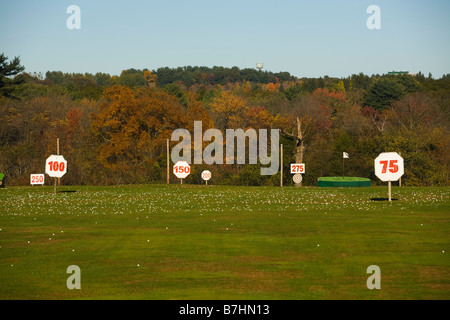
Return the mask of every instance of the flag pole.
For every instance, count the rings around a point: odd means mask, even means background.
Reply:
[[[344,164],[345,158],[348,158],[348,154],[345,152],[343,152],[342,155],[342,172],[343,172],[342,174],[343,180],[345,175]]]
[[[170,184],[170,177],[169,179],[170,175],[169,162],[169,139],[167,139],[166,151],[167,153],[167,163],[166,167],[167,165],[166,171],[167,169],[166,176],[166,184]]]
[[[281,156],[280,176],[280,185],[282,188],[283,184],[283,144],[281,144],[281,148],[280,152]]]

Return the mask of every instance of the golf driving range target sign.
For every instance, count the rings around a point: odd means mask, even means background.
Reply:
[[[295,175],[294,173],[293,180],[293,181],[297,184],[301,182],[302,182],[302,175],[300,173],[296,173]]]
[[[52,155],[46,159],[45,172],[47,174],[51,177],[60,178],[67,172],[67,162],[62,155]]]
[[[210,180],[212,175],[210,171],[208,170],[204,170],[201,175],[202,179],[206,181]]]
[[[190,165],[185,161],[178,161],[173,167],[173,172],[176,177],[180,179],[183,179],[187,177],[190,173]]]
[[[290,170],[291,174],[295,174],[299,173],[300,174],[304,174],[305,172],[305,164],[303,163],[293,163],[295,164],[290,164]]]
[[[44,185],[45,181],[45,175],[43,174],[31,174],[30,177],[30,184],[33,185],[37,185],[39,184]]]
[[[398,153],[394,152],[389,152],[385,153],[381,153],[374,161],[375,169],[375,174],[380,180],[385,181],[397,181],[404,173],[404,162],[402,157]]]

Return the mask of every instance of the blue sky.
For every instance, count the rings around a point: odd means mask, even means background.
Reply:
[[[263,62],[265,70],[276,72],[285,71],[299,77],[316,77],[325,76],[346,77],[355,73],[382,74],[392,70],[405,70],[415,73],[420,72],[438,77],[450,72],[450,0],[307,0],[256,0],[185,0],[154,1],[130,0],[111,1],[101,0],[14,0],[0,0],[0,51],[10,58],[18,55],[27,72],[61,71],[65,72],[94,73],[101,72],[118,75],[122,70],[130,68],[155,70],[160,67],[199,66],[214,66],[254,68],[257,62]],[[81,8],[81,30],[70,30],[66,27],[67,7],[73,4]],[[366,11],[369,5],[378,5],[381,10],[381,30],[369,30],[365,24],[370,15]]]

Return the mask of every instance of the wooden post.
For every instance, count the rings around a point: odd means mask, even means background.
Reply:
[[[302,123],[302,122],[297,116],[297,146],[295,158],[296,158],[296,163],[303,163],[303,155],[304,151],[303,138],[303,134],[301,129]],[[302,185],[302,181],[299,181],[301,182],[295,184],[296,187],[301,187]]]
[[[57,184],[57,179],[55,176],[54,181],[54,194],[56,194]]]
[[[169,157],[169,139],[167,139],[167,184],[171,183],[170,182],[170,173],[169,162],[170,164]]]
[[[60,153],[59,140],[59,138],[57,138],[57,139],[57,155],[61,154]],[[60,178],[58,178],[58,186],[60,186]]]
[[[391,201],[391,181],[388,181],[388,193],[389,201]]]
[[[280,185],[282,188],[283,184],[283,144],[281,144],[280,149],[281,159],[280,163],[281,161],[280,172]]]
[[[57,186],[58,183],[59,185],[59,178],[56,178],[55,176],[54,181],[54,194],[56,194]],[[59,155],[59,138],[57,138],[57,155]]]

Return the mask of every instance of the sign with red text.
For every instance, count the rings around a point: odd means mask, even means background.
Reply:
[[[45,175],[43,174],[31,174],[30,177],[30,184],[33,185],[39,185],[39,184],[43,185],[45,182]]]
[[[300,163],[296,164],[290,164],[290,170],[291,174],[295,174],[297,173],[304,174],[305,172],[305,164],[303,163]]]
[[[51,177],[61,178],[67,171],[67,162],[62,155],[52,155],[46,159],[46,164],[45,173],[49,175]]]
[[[180,179],[183,179],[187,177],[190,173],[190,165],[185,161],[177,161],[173,167],[173,172],[176,177]]]
[[[206,181],[210,180],[212,175],[210,171],[208,170],[204,170],[201,175],[202,179]]]
[[[374,161],[375,169],[375,174],[380,180],[385,181],[397,181],[404,173],[404,162],[402,157],[398,153],[394,152],[389,152],[385,153],[381,153]]]

